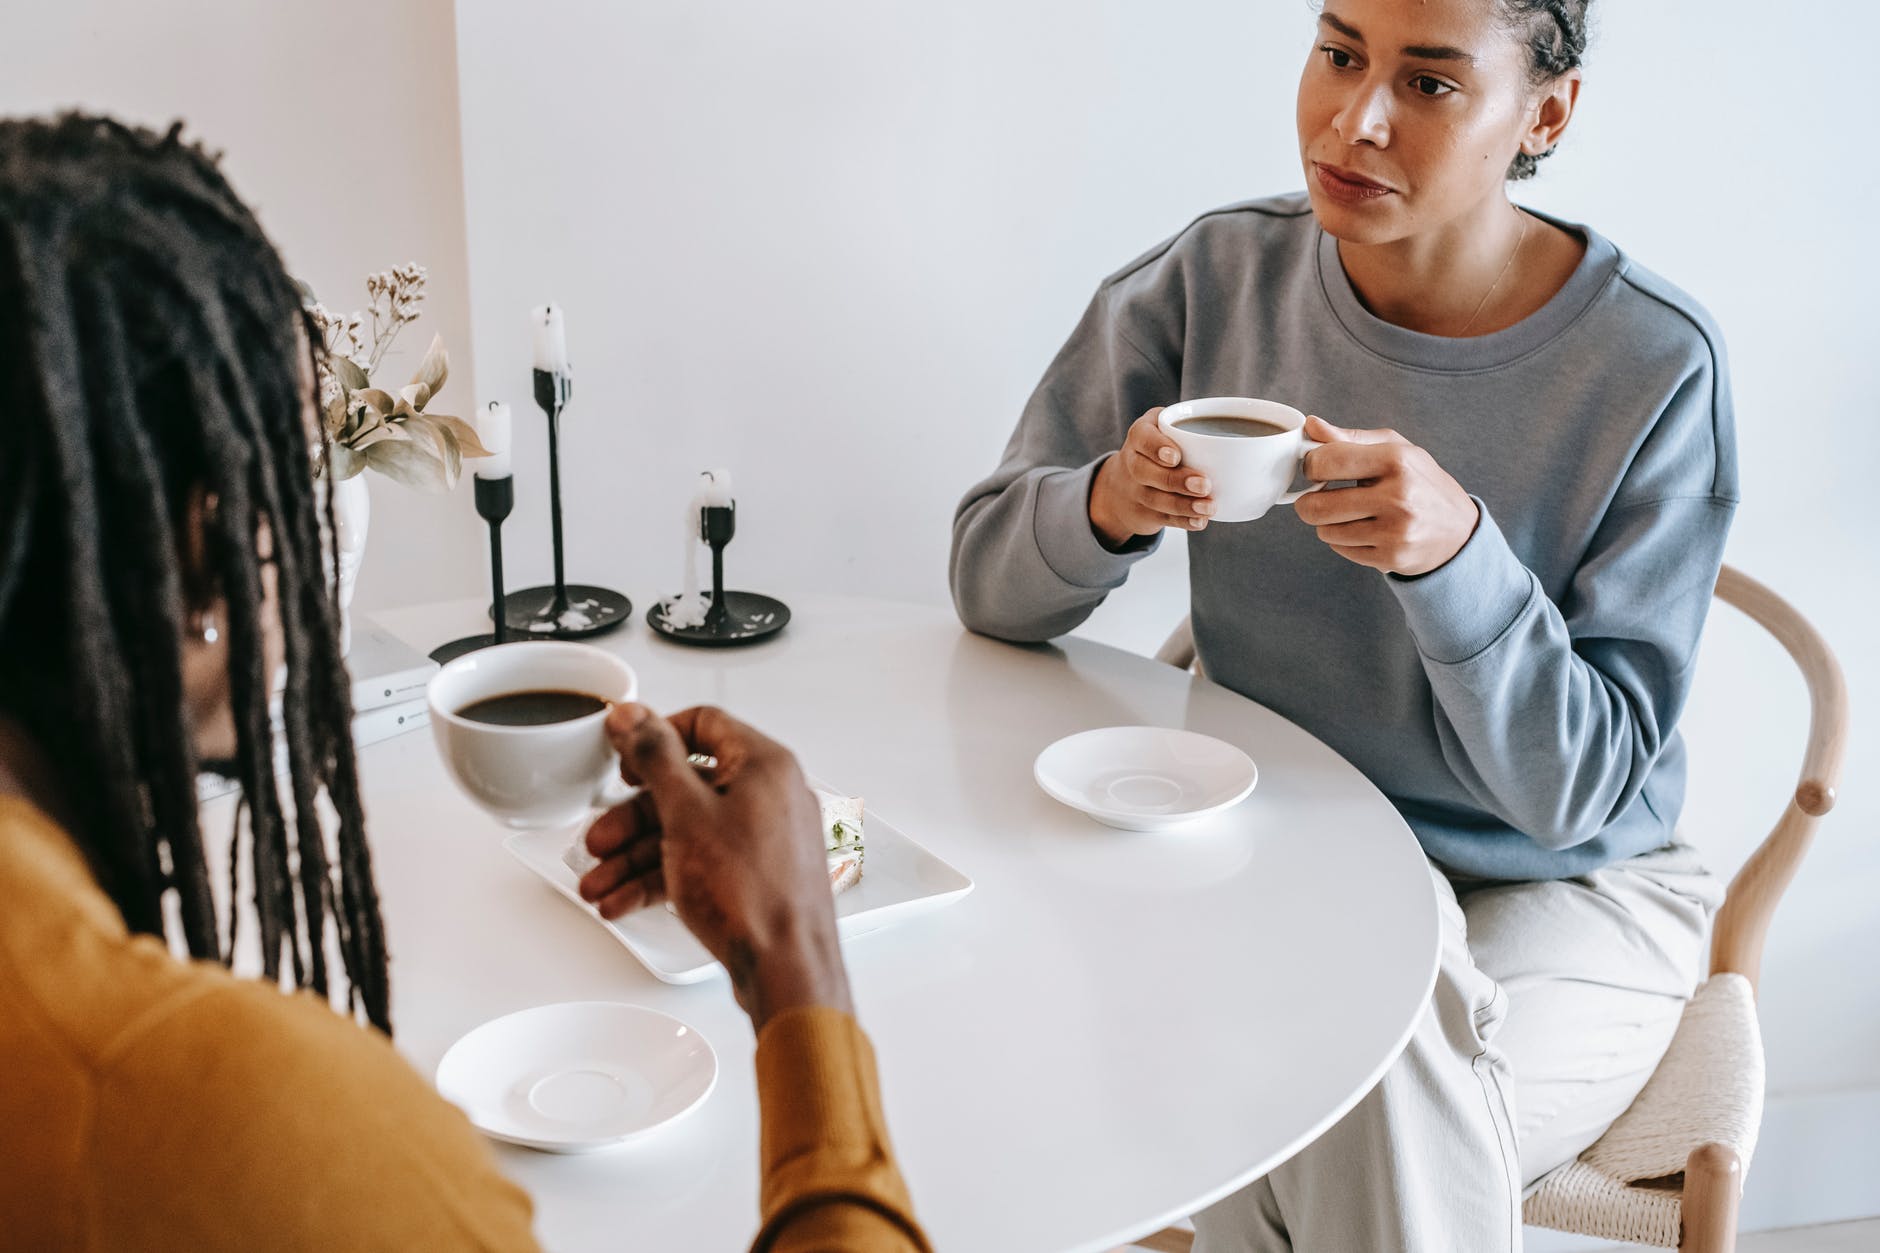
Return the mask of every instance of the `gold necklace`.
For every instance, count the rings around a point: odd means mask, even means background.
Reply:
[[[1465,337],[1512,266],[1524,242],[1528,227],[1529,216],[1516,210],[1521,219],[1521,230],[1515,247],[1491,286],[1485,294],[1468,321],[1455,337]]]

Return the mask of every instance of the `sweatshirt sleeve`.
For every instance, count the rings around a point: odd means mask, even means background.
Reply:
[[[1438,736],[1446,762],[1482,806],[1551,851],[1568,848],[1595,837],[1637,800],[1683,709],[1735,505],[1728,387],[1704,369],[1684,382],[1663,410],[1557,605],[1518,556],[1484,504],[1476,532],[1449,564],[1418,578],[1389,577],[1434,690]]]
[[[854,1017],[831,1008],[815,1007],[788,1011],[767,1023],[758,1041],[756,1063],[762,1126],[762,1226],[752,1253],[929,1253],[930,1246],[915,1219],[909,1193],[892,1156],[883,1115],[873,1052]]]
[[[1101,462],[1120,448],[1130,425],[1151,407],[1174,403],[1179,397],[1179,365],[1142,347],[1144,336],[1129,333],[1117,309],[1117,284],[1101,288],[1026,405],[996,471],[966,494],[955,515],[950,566],[951,589],[960,618],[970,630],[1016,641],[1042,641],[1074,630],[1127,577],[1130,567],[1157,546],[1160,537],[1141,539],[1114,553],[1101,545],[1088,521],[1088,497]]]

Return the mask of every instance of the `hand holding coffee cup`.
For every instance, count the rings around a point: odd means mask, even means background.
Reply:
[[[1209,496],[1213,486],[1205,473],[1185,464],[1180,446],[1158,425],[1162,408],[1151,408],[1131,425],[1121,449],[1104,461],[1093,484],[1087,511],[1092,530],[1107,547],[1117,550],[1134,537],[1154,534],[1167,527],[1202,530],[1216,511],[1216,502]]]
[[[526,641],[483,648],[453,660],[433,676],[427,689],[433,735],[440,754],[455,782],[477,805],[507,825],[524,828],[569,825],[613,801],[620,764],[604,730],[607,713],[616,704],[632,701],[639,695],[635,672],[622,660],[594,646],[562,641]]]
[[[1306,429],[1324,445],[1311,460],[1309,474],[1315,481],[1352,483],[1297,503],[1297,513],[1338,556],[1372,569],[1413,578],[1446,565],[1471,538],[1480,522],[1480,509],[1465,489],[1426,451],[1393,430],[1340,428],[1313,416]]]
[[[818,804],[790,751],[715,707],[692,708],[666,719],[631,703],[613,710],[606,722],[627,780],[642,789],[629,800],[597,818],[586,834],[585,847],[601,861],[581,878],[578,891],[608,919],[667,899],[687,927],[730,972],[736,996],[760,1030],[769,1016],[793,1006],[817,1004],[852,1010],[840,949]],[[694,767],[697,755],[713,759],[709,768]]]
[[[1206,479],[1212,486],[1213,519],[1224,523],[1258,519],[1277,504],[1290,504],[1325,485],[1318,481],[1293,491],[1307,453],[1324,445],[1305,436],[1306,414],[1278,402],[1240,397],[1214,397],[1187,401],[1161,410],[1156,421],[1162,433],[1178,447],[1182,466]]]

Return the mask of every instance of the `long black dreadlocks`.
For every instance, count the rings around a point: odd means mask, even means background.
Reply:
[[[285,952],[295,984],[329,996],[326,943],[332,917],[347,978],[347,1006],[389,1032],[387,961],[349,731],[350,699],[330,581],[334,557],[318,517],[305,407],[316,404],[312,355],[321,343],[275,250],[207,153],[196,145],[100,117],[69,114],[53,120],[0,121],[0,705],[51,758],[74,810],[74,838],[132,930],[164,935],[167,893],[191,956],[230,961],[237,937],[235,901],[224,944],[202,845],[181,659],[186,619],[218,598],[227,606],[230,686],[264,973],[279,981]],[[288,673],[281,701],[292,823],[277,786],[263,638],[263,563],[256,544],[263,529],[271,539]],[[323,795],[337,817],[338,866],[331,865],[320,816]],[[191,511],[202,517],[203,543],[191,544]],[[229,874],[239,865],[240,821]]]

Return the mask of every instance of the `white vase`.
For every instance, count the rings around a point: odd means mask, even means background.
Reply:
[[[370,524],[370,496],[364,472],[332,484],[332,503],[338,566],[337,595],[340,619],[340,647],[343,656],[349,651],[351,639],[350,605],[353,595],[357,573],[364,556]]]

